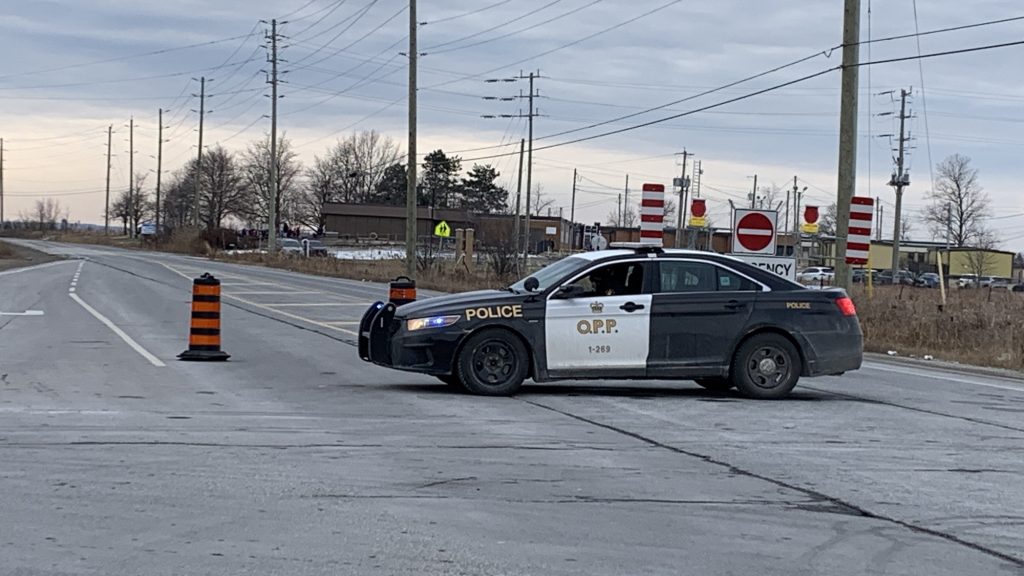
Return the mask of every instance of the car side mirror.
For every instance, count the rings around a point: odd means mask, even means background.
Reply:
[[[527,292],[533,292],[537,290],[540,285],[538,280],[534,277],[528,277],[524,283],[524,287]]]
[[[569,299],[581,296],[585,293],[585,289],[581,286],[574,284],[569,284],[559,287],[554,296],[559,299]]]

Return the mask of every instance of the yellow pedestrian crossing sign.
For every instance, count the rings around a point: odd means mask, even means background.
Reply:
[[[451,237],[451,229],[449,225],[446,221],[440,221],[434,228],[434,235],[439,237],[446,238]]]

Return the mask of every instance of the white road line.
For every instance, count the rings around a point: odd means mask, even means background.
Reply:
[[[222,293],[222,297],[230,298],[254,307],[263,309],[278,315],[284,316],[329,329],[346,333],[355,336],[359,335],[357,332],[349,330],[293,314],[264,305],[247,300],[231,294]],[[187,275],[164,263],[159,263],[164,267],[188,280],[192,280]]]
[[[373,302],[346,302],[342,303],[338,302],[322,302],[318,303],[266,303],[265,306],[275,307],[329,307],[352,306],[366,307],[370,306]]]
[[[301,295],[320,294],[323,292],[315,291],[247,291],[245,292],[232,292],[236,295]]]
[[[24,267],[6,271],[0,272],[0,276],[12,275],[14,274],[37,270],[62,264],[73,262],[73,260],[63,260],[61,261],[46,263],[33,266]]]
[[[108,327],[126,343],[153,365],[157,367],[163,367],[167,366],[163,362],[140,345],[107,318],[100,313],[85,302],[76,293],[69,293],[70,297],[83,307],[87,311],[97,319]]]
[[[27,310],[23,312],[0,312],[0,316],[43,316],[45,311],[37,310]]]
[[[863,367],[865,369],[886,372],[931,379],[985,387],[1018,392],[1024,392],[1024,383],[1020,386],[1000,385],[962,377],[958,377],[951,375],[945,375],[940,372],[934,371],[906,369],[892,366],[884,366],[877,363],[865,363]]]
[[[357,325],[361,323],[357,321],[356,321],[324,321],[324,323],[332,325]]]

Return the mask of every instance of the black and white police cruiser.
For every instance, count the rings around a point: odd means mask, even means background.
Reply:
[[[776,399],[786,396],[801,377],[836,375],[861,368],[864,341],[853,301],[840,289],[815,291],[729,256],[714,253],[618,244],[614,249],[582,253],[561,259],[503,290],[477,291],[429,298],[401,305],[377,302],[366,312],[360,324],[359,353],[363,360],[391,368],[434,375],[447,384],[482,395],[513,395],[528,377],[537,382],[571,379],[691,379],[706,388],[722,392],[734,387],[747,398]]]

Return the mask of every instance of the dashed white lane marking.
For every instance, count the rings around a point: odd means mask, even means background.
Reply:
[[[27,310],[23,312],[0,312],[0,316],[43,316],[45,311],[39,310]]]
[[[10,275],[32,271],[68,263],[74,260],[63,260],[61,261],[46,263],[33,266],[24,267],[6,271],[0,272],[0,276]]]
[[[75,286],[76,282],[73,281],[69,290],[69,296],[89,313],[106,326],[118,336],[127,344],[153,365],[157,367],[164,367],[166,366],[162,361],[139,344],[110,320],[88,304],[77,295]],[[81,261],[75,275],[75,281],[79,277],[85,261]]]

